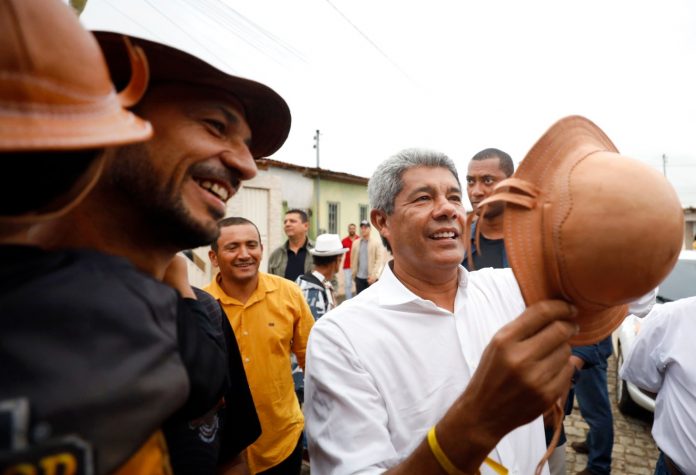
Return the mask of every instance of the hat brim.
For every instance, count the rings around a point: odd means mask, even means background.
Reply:
[[[122,108],[115,92],[105,97],[99,103],[80,106],[64,107],[64,113],[59,106],[51,106],[51,114],[41,114],[30,108],[24,110],[20,108],[0,113],[0,151],[13,151],[22,152],[52,150],[59,151],[94,149],[120,145],[147,140],[152,134],[152,129],[149,123]]]
[[[193,56],[171,46],[128,35],[135,46],[140,46],[145,51],[150,68],[150,82],[173,81],[213,87],[223,90],[235,96],[243,104],[245,116],[252,133],[250,151],[255,159],[269,156],[276,152],[286,140],[290,130],[291,118],[289,107],[283,98],[270,88],[258,82],[228,74]],[[127,83],[130,76],[130,62],[120,33],[100,31],[93,31],[103,51],[116,87],[122,87]]]
[[[341,250],[325,251],[317,251],[313,249],[310,249],[309,251],[311,255],[320,257],[337,256],[345,254],[349,250],[346,248],[342,248]]]
[[[554,259],[548,256],[540,231],[551,225],[549,217],[544,215],[548,205],[542,194],[532,210],[508,202],[503,216],[506,253],[527,306],[542,300],[553,299],[568,299],[553,281],[560,278]],[[599,127],[583,117],[573,116],[558,121],[533,146],[516,171],[515,176],[535,185],[540,189],[557,175],[569,174],[571,167],[582,157],[596,151],[618,152],[615,146]],[[576,321],[581,329],[571,340],[572,345],[587,345],[600,341],[615,329],[626,315],[626,305],[619,305],[592,311],[580,310]],[[547,243],[546,249],[554,247]]]

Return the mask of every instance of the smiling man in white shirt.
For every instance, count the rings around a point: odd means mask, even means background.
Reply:
[[[306,427],[313,470],[320,474],[416,473],[423,474],[456,473],[500,473],[499,465],[505,466],[510,473],[531,474],[546,450],[541,415],[566,389],[572,373],[568,340],[578,329],[573,321],[574,309],[563,301],[544,301],[527,309],[510,269],[489,269],[469,274],[461,265],[465,250],[466,227],[461,185],[453,162],[441,153],[410,148],[381,163],[368,185],[372,221],[393,257],[377,283],[318,320],[310,337],[306,370]]]

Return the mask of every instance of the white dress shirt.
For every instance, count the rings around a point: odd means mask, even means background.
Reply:
[[[345,302],[318,321],[310,335],[307,353],[305,384],[305,429],[308,440],[313,474],[367,474],[380,473],[404,460],[426,436],[428,429],[438,422],[466,387],[479,362],[482,352],[497,330],[523,312],[525,305],[511,269],[486,269],[470,273],[460,266],[454,314],[416,296],[402,285],[387,265],[380,279],[356,297]],[[511,474],[531,474],[546,450],[542,419],[538,419],[511,432],[500,441],[490,456],[508,468]],[[482,474],[494,473],[484,465]]]
[[[657,393],[655,412],[652,434],[657,444],[685,474],[696,474],[696,353],[693,346],[696,338],[696,296],[661,305],[656,305],[646,318],[641,321],[641,326],[632,349],[626,356],[620,372],[621,377],[648,391]]]

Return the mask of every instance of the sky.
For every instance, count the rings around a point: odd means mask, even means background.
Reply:
[[[89,28],[124,32],[172,45],[193,54],[227,72],[263,82],[285,97],[294,120],[288,141],[272,158],[305,166],[317,166],[314,132],[320,130],[319,167],[369,177],[379,162],[406,147],[434,148],[452,157],[463,176],[470,157],[485,147],[502,148],[518,163],[536,141],[557,119],[578,113],[592,120],[609,136],[623,154],[642,161],[663,172],[676,189],[684,206],[696,206],[696,2],[627,0],[543,1],[385,0],[89,0],[81,20]]]

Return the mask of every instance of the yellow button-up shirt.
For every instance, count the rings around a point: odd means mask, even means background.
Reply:
[[[299,288],[295,283],[281,277],[259,272],[258,286],[245,304],[225,294],[220,285],[220,274],[204,289],[220,301],[234,331],[262,429],[262,434],[247,450],[247,457],[250,470],[255,473],[269,469],[286,459],[296,447],[304,426],[304,418],[295,394],[290,362],[290,351],[295,354],[300,365],[304,369],[307,339],[314,322],[311,312]]]

